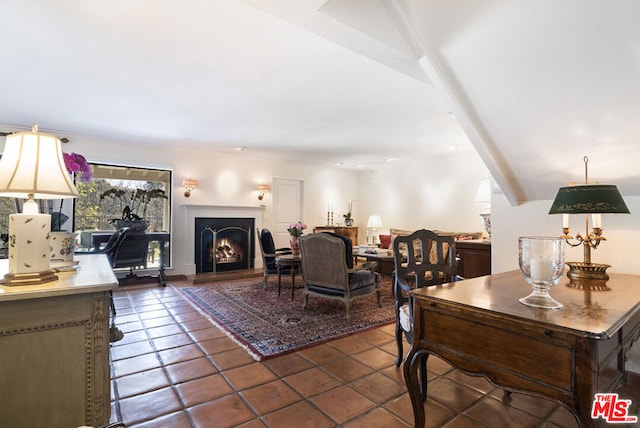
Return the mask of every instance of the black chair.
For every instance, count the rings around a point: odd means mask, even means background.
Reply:
[[[399,366],[403,358],[403,332],[410,345],[413,340],[413,304],[412,299],[408,293],[413,289],[447,283],[461,279],[457,274],[457,265],[455,241],[451,236],[441,236],[429,230],[421,229],[410,234],[395,237],[393,241],[393,248],[395,271],[394,291],[396,298],[395,308],[396,318],[396,333],[397,353],[396,366]],[[427,375],[426,366],[428,354],[424,354],[420,363],[420,382],[423,399],[426,399],[426,387]]]
[[[292,252],[290,248],[282,248],[276,249],[274,241],[271,233],[268,229],[265,228],[261,229],[257,229],[258,240],[262,256],[264,275],[264,287],[266,290],[269,275],[278,275],[278,267],[276,263],[276,257],[285,254],[291,254]],[[290,274],[291,272],[289,266],[283,266],[281,269],[281,274]]]

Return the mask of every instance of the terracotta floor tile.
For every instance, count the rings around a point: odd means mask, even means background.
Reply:
[[[225,336],[210,340],[207,340],[199,343],[202,348],[207,354],[212,355],[221,352],[227,351],[238,348],[238,344],[228,337]]]
[[[184,331],[179,324],[170,324],[168,325],[155,327],[151,328],[147,328],[147,333],[150,338],[154,339],[183,333]]]
[[[153,303],[146,305],[141,306],[137,306],[137,311],[139,314],[142,313],[147,313],[161,311],[165,311],[165,307],[159,300],[155,299],[153,299]]]
[[[336,378],[318,367],[314,367],[302,372],[285,377],[284,380],[305,397],[311,397],[337,387],[342,384]]]
[[[300,354],[316,364],[322,364],[345,356],[345,354],[336,348],[325,344],[310,348],[300,351],[299,354]]]
[[[233,391],[222,376],[218,374],[207,376],[176,385],[176,388],[186,407],[190,407],[228,395],[233,393]]]
[[[428,383],[428,398],[432,399],[450,408],[460,412],[468,407],[482,397],[482,394],[472,389],[452,381],[447,378],[438,378]]]
[[[223,371],[249,364],[254,362],[254,360],[247,352],[240,348],[237,347],[228,351],[211,354],[209,356],[220,371]]]
[[[146,319],[142,321],[143,325],[147,328],[151,328],[168,325],[176,324],[176,320],[172,317],[171,316],[167,316],[165,317],[156,318],[150,319]]]
[[[137,313],[134,313],[130,314],[126,314],[128,315],[122,314],[117,314],[115,318],[116,325],[117,324],[123,324],[135,322],[139,322],[140,318],[138,317]]]
[[[120,342],[117,342],[112,346],[110,351],[112,360],[118,360],[146,354],[151,353],[154,351],[151,345],[148,341],[142,341],[129,344],[119,345],[115,345]]]
[[[253,419],[254,415],[247,407],[237,395],[228,395],[217,400],[211,401],[188,409],[196,428],[209,428],[214,427],[218,428],[233,427]]]
[[[132,397],[120,400],[120,406],[123,417],[123,422],[128,426],[141,422],[151,420],[161,416],[176,412],[182,408],[178,398],[172,388],[166,388],[141,395],[137,395]]]
[[[197,330],[210,328],[213,324],[208,320],[205,318],[201,318],[195,320],[181,323],[185,330],[189,332],[192,332]]]
[[[203,357],[197,359],[181,362],[167,366],[166,369],[173,383],[180,383],[217,373],[217,369],[208,358]]]
[[[153,344],[158,351],[173,348],[190,344],[194,343],[188,334],[184,333],[169,336],[152,339]]]
[[[393,344],[395,349],[395,336],[392,329],[391,334],[386,331],[382,328],[377,328],[375,329],[369,330],[358,334],[357,336],[359,339],[378,347],[384,346],[386,344]]]
[[[499,401],[527,412],[540,418],[545,418],[549,416],[551,412],[555,409],[558,403],[555,401],[537,396],[521,393],[514,392],[509,395],[505,395],[505,391],[498,388],[495,388],[489,395]]]
[[[349,382],[367,375],[375,370],[351,357],[347,357],[345,358],[341,358],[335,361],[329,362],[321,367],[326,370],[344,382]]]
[[[158,353],[159,357],[165,365],[169,365],[193,359],[202,357],[205,355],[204,353],[197,344],[192,344],[160,351]]]
[[[533,416],[523,411],[499,401],[492,397],[486,396],[463,413],[484,425],[494,427],[511,427],[532,428],[536,427],[541,423],[541,419]]]
[[[143,342],[148,340],[145,330],[139,330],[131,332],[124,334],[123,339],[119,341],[114,343],[113,346],[123,346],[128,344],[135,343]]]
[[[126,398],[135,395],[146,393],[155,390],[161,389],[171,385],[166,375],[164,369],[160,368],[150,370],[126,376],[123,376],[115,380],[120,398]]]
[[[443,424],[443,428],[486,428],[485,426],[467,416],[463,415],[458,415],[444,425]]]
[[[447,363],[440,358],[433,356],[429,356],[427,364],[427,370],[439,375],[443,375],[453,370],[452,366]]]
[[[395,366],[395,357],[386,352],[381,350],[377,348],[373,348],[363,351],[351,356],[360,362],[365,364],[375,369],[382,369],[391,366]]]
[[[399,384],[385,375],[376,372],[370,375],[352,382],[350,385],[355,389],[371,400],[379,404],[381,404],[407,393],[407,389],[403,385]]]
[[[118,323],[116,319],[116,325],[122,332],[127,333],[142,330],[144,327],[141,321],[127,322],[128,323],[119,322]]]
[[[356,335],[352,335],[344,338],[329,342],[327,344],[340,350],[346,354],[352,354],[360,352],[373,347],[370,343],[362,340]]]
[[[205,318],[205,317],[198,312],[196,311],[192,311],[194,312],[189,312],[185,313],[177,314],[174,316],[176,320],[177,321],[181,323],[183,322],[187,322]]]
[[[390,412],[382,408],[378,408],[367,414],[362,417],[356,419],[355,421],[345,424],[345,427],[352,428],[401,428],[405,427],[408,428],[412,426],[398,418]]]
[[[116,378],[121,376],[153,369],[162,366],[156,355],[152,353],[125,359],[116,361],[112,364],[115,375]]]
[[[486,394],[491,393],[495,390],[496,398],[502,398],[504,391],[500,389],[496,389],[496,387],[488,381],[485,377],[481,376],[473,376],[467,375],[458,370],[453,370],[447,373],[446,377],[461,384],[466,386],[477,390],[482,393]]]
[[[342,386],[310,399],[313,403],[336,422],[342,424],[351,419],[375,407],[375,404],[361,394],[346,386]]]
[[[307,359],[296,353],[293,353],[279,357],[267,360],[263,363],[272,369],[278,376],[284,377],[295,373],[300,372],[313,366],[313,364]]]
[[[138,312],[138,315],[141,320],[149,320],[151,319],[167,317],[171,315],[168,310],[164,309],[149,311]]]
[[[220,338],[227,337],[225,333],[216,327],[212,326],[205,329],[201,329],[190,332],[191,337],[196,341],[202,342],[207,340]]]
[[[284,407],[301,400],[302,398],[295,390],[281,380],[275,381],[245,390],[241,394],[258,415],[264,415],[270,412]]]
[[[173,413],[156,418],[149,421],[137,424],[128,428],[157,428],[161,427],[180,428],[191,428],[192,425],[185,411],[180,411]]]
[[[222,372],[222,373],[229,381],[235,389],[236,391],[240,391],[249,388],[275,380],[276,376],[270,370],[260,363],[254,363]]]
[[[276,411],[265,416],[263,418],[269,427],[275,427],[318,428],[330,428],[335,427],[335,422],[321,412],[314,406],[307,402],[302,401]]]
[[[550,422],[560,427],[567,428],[575,428],[579,426],[575,416],[569,409],[562,405],[558,404],[556,408],[552,413],[548,420]]]
[[[253,419],[249,421],[236,426],[236,428],[263,428],[267,426],[264,423],[258,419]]]

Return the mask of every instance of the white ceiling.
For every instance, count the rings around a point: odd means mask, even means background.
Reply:
[[[533,1],[493,0],[215,0],[114,0],[107,2],[24,0],[1,0],[0,131],[23,129],[37,121],[40,128],[71,138],[78,135],[157,146],[210,147],[219,151],[242,147],[259,155],[352,168],[375,168],[388,159],[425,158],[445,152],[476,149],[510,202],[553,198],[559,185],[584,180],[583,155],[589,155],[590,180],[617,184],[624,195],[640,195],[639,161],[640,103],[640,2],[633,0],[543,0]]]

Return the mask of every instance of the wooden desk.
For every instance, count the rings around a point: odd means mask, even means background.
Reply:
[[[79,265],[78,271],[58,272],[59,280],[40,285],[18,286],[9,287],[0,285],[0,403],[0,427],[55,427],[100,426],[108,423],[110,416],[109,333],[109,291],[117,287],[118,283],[105,255],[75,255]],[[0,262],[0,275],[4,275],[8,269],[7,259]]]
[[[518,270],[444,285],[416,290],[410,293],[414,303],[414,328],[413,345],[406,357],[404,365],[404,375],[412,402],[416,427],[423,427],[425,422],[424,408],[418,382],[418,369],[422,358],[435,354],[467,373],[486,375],[496,385],[511,389],[535,393],[560,401],[574,411],[581,426],[598,426],[603,420],[592,420],[590,416],[592,401],[596,392],[612,392],[625,381],[625,353],[640,336],[640,276],[613,274],[607,284],[608,290],[602,291],[570,287],[566,277],[551,290],[551,295],[566,306],[555,311],[529,307],[519,303],[518,299],[529,294],[532,288],[522,277]]]
[[[160,251],[160,260],[159,271],[157,279],[159,284],[166,287],[166,273],[165,275],[166,257],[167,253],[165,247],[170,241],[170,233],[166,232],[146,232],[144,233],[129,233],[124,240],[146,240],[148,243],[153,242],[158,242]],[[102,233],[102,232],[92,234],[92,244],[96,250],[100,249],[101,245],[107,242],[113,233],[113,232]]]

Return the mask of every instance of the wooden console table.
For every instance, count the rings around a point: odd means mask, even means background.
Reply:
[[[497,385],[505,388],[538,394],[560,401],[575,412],[581,427],[597,426],[605,422],[589,417],[595,393],[614,392],[625,380],[625,353],[640,336],[640,276],[612,274],[604,289],[601,285],[595,289],[580,287],[579,283],[571,285],[566,277],[556,286],[551,289],[551,295],[565,306],[555,311],[524,306],[517,300],[531,293],[531,287],[522,277],[518,270],[443,285],[415,290],[410,293],[414,302],[414,328],[413,345],[405,358],[404,373],[413,407],[416,427],[424,427],[425,416],[418,376],[419,362],[430,354],[435,354],[467,373],[484,375]]]
[[[473,278],[491,274],[491,241],[475,240],[460,240],[456,242],[456,252],[459,259],[458,268],[458,274],[465,279]]]
[[[0,403],[0,427],[75,427],[84,425],[97,426],[107,424],[110,418],[109,327],[109,291],[117,287],[118,283],[105,254],[91,255],[76,255],[75,260],[79,262],[77,270],[57,273],[59,279],[45,284],[9,287],[0,284]],[[7,259],[0,262],[0,276],[8,271]]]
[[[358,245],[358,226],[318,226],[313,229],[313,233],[322,232],[332,232],[345,237],[351,239],[353,247]]]

